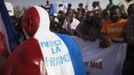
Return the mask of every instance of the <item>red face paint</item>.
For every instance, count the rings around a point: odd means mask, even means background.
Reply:
[[[40,18],[37,10],[35,10],[37,9],[33,7],[29,9],[24,13],[23,18],[23,27],[24,29],[28,35],[29,36],[31,37],[34,36],[34,35],[36,32],[39,26]]]

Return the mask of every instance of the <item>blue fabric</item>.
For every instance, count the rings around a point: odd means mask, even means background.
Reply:
[[[70,36],[62,34],[57,34],[64,42],[68,48],[69,52],[72,62],[75,73],[75,75],[86,75],[86,72],[84,66],[82,55],[82,53],[79,46],[78,45]]]
[[[8,38],[9,46],[10,46],[10,50],[13,51],[17,46],[17,39],[18,41],[17,33],[14,27],[11,22],[11,20],[6,7],[4,1],[5,0],[0,0],[0,10],[3,21],[3,22],[5,26]]]

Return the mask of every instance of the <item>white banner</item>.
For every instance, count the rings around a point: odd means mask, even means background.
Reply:
[[[121,72],[124,61],[126,56],[127,44],[125,43],[112,43],[112,45],[110,47],[106,48],[102,49],[104,48],[99,48],[99,40],[97,40],[94,42],[86,41],[81,38],[73,36],[72,36],[80,46],[81,47],[84,60],[86,67],[87,72],[89,72],[89,75],[121,75]]]

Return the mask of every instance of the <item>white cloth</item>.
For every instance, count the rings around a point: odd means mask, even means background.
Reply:
[[[75,18],[73,18],[73,21],[70,26],[71,26],[71,29],[75,30],[79,24],[81,22]],[[66,19],[65,18],[62,28],[63,28],[67,30],[69,29],[67,27],[68,23]]]
[[[72,36],[80,46],[81,48],[84,60],[82,61],[86,62],[86,69],[88,73],[89,71],[89,75],[121,75],[121,72],[124,61],[126,56],[127,44],[125,43],[112,43],[112,45],[110,47],[106,48],[102,49],[104,48],[99,48],[99,41],[97,40],[94,42],[86,41],[81,38],[73,36]]]
[[[49,27],[50,23],[49,18],[47,11],[46,12],[43,8],[36,6],[35,7],[37,10],[39,14],[40,20],[40,24],[38,29],[35,35],[34,36],[35,39],[37,39],[40,46],[43,57],[45,62],[44,64],[46,68],[47,72],[48,75],[75,75],[71,59],[69,53],[69,51],[66,45],[61,38],[56,35],[57,34],[52,33],[49,29],[50,25]],[[67,61],[62,61],[65,60]]]

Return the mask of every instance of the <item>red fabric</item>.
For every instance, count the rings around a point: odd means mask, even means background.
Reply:
[[[9,56],[9,52],[8,54],[6,43],[5,37],[0,31],[0,56],[8,57]]]
[[[32,37],[36,32],[39,26],[40,20],[40,18],[37,10],[35,10],[37,9],[33,7],[31,8],[30,8],[24,13],[23,18],[23,27],[25,28],[23,28],[27,33],[28,35]]]
[[[109,20],[103,23],[105,24],[102,25],[101,32],[106,34],[108,37],[113,38],[123,38],[123,33],[125,29],[125,25],[127,22],[127,20],[126,19],[122,19],[118,21],[119,22],[114,23],[110,20]]]
[[[37,40],[32,38],[33,39],[31,39],[27,41],[26,41],[18,47],[8,59],[4,65],[3,71],[3,75],[47,75],[47,74],[43,74],[44,71],[46,73],[45,66],[43,66],[44,64],[44,62],[42,54]]]

